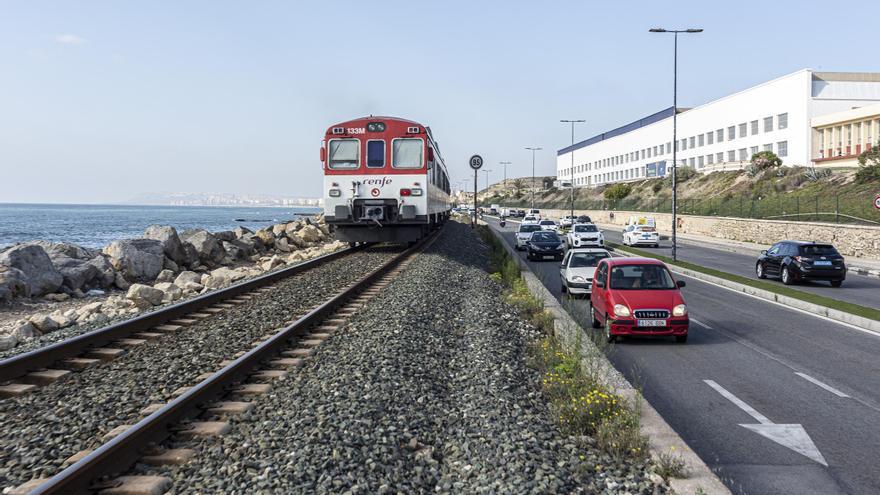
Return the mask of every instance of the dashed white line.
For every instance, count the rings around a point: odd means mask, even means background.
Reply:
[[[795,372],[795,374],[816,385],[840,397],[845,398],[849,398],[850,396],[831,386],[824,383],[819,380],[812,377],[811,376],[801,372]]]

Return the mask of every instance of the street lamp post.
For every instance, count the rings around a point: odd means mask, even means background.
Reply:
[[[512,162],[507,161],[498,162],[503,166],[504,172],[504,178],[503,182],[504,186],[503,189],[506,193],[507,189],[507,185],[506,166],[511,164]]]
[[[526,147],[525,149],[532,151],[532,173],[531,192],[532,190],[531,199],[531,208],[534,209],[535,205],[535,152],[543,149],[540,147]]]
[[[571,165],[570,174],[571,178],[570,187],[570,212],[572,223],[574,223],[574,207],[573,209],[574,201],[574,149],[573,149],[575,138],[574,128],[576,123],[584,123],[586,120],[559,120],[563,123],[571,123],[571,141],[572,149],[570,150],[571,156]]]
[[[662,28],[652,28],[648,32],[657,33],[672,33],[674,36],[674,58],[673,111],[673,147],[672,180],[672,259],[677,261],[677,182],[676,178],[677,160],[677,54],[677,37],[679,33],[699,33],[704,30],[700,28],[694,28],[678,30],[669,30]]]
[[[487,197],[488,197],[489,190],[488,192],[489,185],[489,172],[493,171],[490,169],[484,169],[480,171],[482,171],[486,173],[486,193]]]

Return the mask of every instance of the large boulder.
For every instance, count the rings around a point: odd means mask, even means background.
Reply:
[[[149,307],[161,304],[165,295],[163,291],[144,284],[134,284],[127,290],[126,298],[135,303],[135,305],[141,308]]]
[[[162,243],[165,255],[173,261],[178,264],[187,262],[187,255],[182,242],[175,228],[170,226],[151,225],[146,230],[144,234],[144,238],[157,240]]]
[[[237,237],[233,231],[219,231],[214,233],[213,232],[214,237],[220,241],[232,241]]]
[[[39,240],[37,241],[30,241],[25,244],[37,245],[43,248],[50,258],[54,258],[57,255],[62,255],[73,259],[86,260],[91,259],[98,255],[100,251],[96,249],[92,249],[69,243],[59,243]]]
[[[283,238],[276,239],[275,243],[275,247],[278,251],[286,253],[290,252],[292,250],[289,243],[287,238],[281,237]]]
[[[162,291],[164,294],[162,301],[164,303],[168,303],[173,302],[179,300],[182,296],[182,289],[176,285],[167,281],[162,283],[158,283],[154,285],[154,288]]]
[[[86,260],[71,258],[64,255],[57,255],[51,259],[53,264],[61,274],[63,278],[63,285],[72,291],[83,288],[101,275],[97,267]]]
[[[19,340],[16,334],[8,333],[0,333],[0,351],[5,351],[13,348],[17,345]]]
[[[20,269],[0,265],[0,301],[10,301],[16,297],[27,297],[30,293],[30,287],[26,276]]]
[[[300,238],[304,241],[309,243],[318,242],[322,240],[323,236],[324,236],[322,231],[313,225],[309,224],[297,231],[295,235]]]
[[[175,279],[173,283],[180,287],[184,287],[187,283],[191,283],[200,284],[201,274],[191,271],[184,271],[179,274]]]
[[[185,244],[191,245],[194,249],[200,261],[208,266],[218,264],[222,261],[226,254],[220,242],[208,231],[201,229],[185,231],[181,236]]]
[[[292,236],[295,232],[300,230],[303,226],[303,223],[299,220],[286,224],[285,232],[288,237]]]
[[[63,284],[63,277],[53,264],[43,247],[32,244],[19,244],[5,249],[0,254],[0,265],[18,269],[24,274],[28,283],[28,296],[39,296],[56,291]]]
[[[114,284],[116,272],[113,266],[110,262],[108,256],[100,253],[86,263],[95,266],[98,272],[97,276],[94,280],[95,284],[99,285],[103,288],[108,288]]]
[[[150,239],[130,239],[114,241],[104,249],[104,253],[108,255],[110,263],[121,275],[125,282],[150,282],[154,280],[164,267],[164,247],[161,241]],[[121,288],[125,285],[121,280],[115,283]]]
[[[245,259],[254,253],[253,243],[248,243],[240,239],[236,239],[228,242],[223,240],[222,244],[227,256],[233,260],[241,260]]]
[[[233,229],[233,232],[237,238],[241,238],[245,236],[246,235],[253,235],[254,232],[247,228],[242,226],[240,226]]]
[[[269,229],[263,229],[256,231],[255,235],[262,243],[265,247],[269,247],[274,246],[275,236],[271,228]]]
[[[276,224],[271,227],[273,233],[275,237],[284,237],[287,225],[288,224],[281,223],[283,224]]]

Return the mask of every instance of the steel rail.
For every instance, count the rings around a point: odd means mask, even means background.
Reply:
[[[32,491],[30,495],[87,493],[108,486],[96,486],[94,481],[126,471],[143,455],[142,449],[149,445],[158,445],[177,431],[175,427],[180,421],[202,413],[202,406],[217,400],[227,393],[233,385],[244,380],[252,370],[293,343],[312,328],[330,316],[341,306],[372,285],[380,278],[408,257],[425,247],[436,237],[436,233],[399,254],[288,326],[167,404],[98,448],[82,459],[63,470]]]
[[[36,370],[48,367],[53,363],[63,359],[78,356],[89,349],[102,346],[135,333],[144,331],[212,305],[259,288],[318,266],[361,249],[361,247],[348,248],[315,258],[302,263],[217,290],[199,296],[134,318],[88,332],[77,336],[24,353],[19,354],[0,361],[0,383],[10,381]]]

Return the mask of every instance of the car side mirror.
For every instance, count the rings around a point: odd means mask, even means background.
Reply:
[[[560,269],[565,269],[565,264],[560,264]]]
[[[677,287],[682,288],[683,288],[687,285],[686,284],[684,280],[678,280],[676,283]]]
[[[762,250],[761,253],[763,255],[767,255],[767,250]]]

